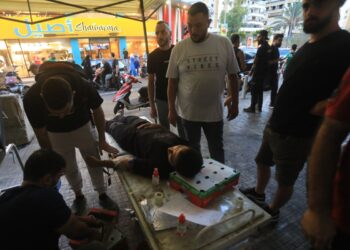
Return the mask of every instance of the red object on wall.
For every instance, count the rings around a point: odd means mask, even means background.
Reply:
[[[175,27],[176,9],[180,7],[174,6],[172,6],[171,9],[171,27],[170,27],[172,31],[172,43],[176,43],[175,31]],[[187,9],[180,8],[180,12],[180,17],[178,25],[180,25],[181,28],[183,32],[185,28],[187,25]],[[164,5],[162,9],[163,19],[165,22],[169,23],[169,5]],[[182,33],[182,39],[185,37],[182,31]]]

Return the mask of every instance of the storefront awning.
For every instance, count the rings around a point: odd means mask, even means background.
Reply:
[[[82,13],[93,12],[97,12],[120,17],[141,21],[145,21],[151,17],[165,2],[165,0],[73,0],[59,0],[61,1],[53,0],[0,0],[0,18],[13,21],[31,24],[34,24],[51,20],[63,17],[70,16]],[[16,18],[21,15],[29,15],[30,19],[25,20]]]

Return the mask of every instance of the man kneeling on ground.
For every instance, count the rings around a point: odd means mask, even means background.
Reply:
[[[102,237],[97,227],[101,226],[96,219],[87,216],[83,217],[74,215],[66,204],[62,196],[55,188],[60,178],[64,173],[66,163],[62,156],[51,150],[47,149],[42,149],[34,152],[28,159],[25,164],[22,185],[7,190],[0,195],[0,219],[1,223],[0,232],[0,241],[2,246],[6,246],[10,249],[59,249],[58,242],[60,235],[63,234],[72,239],[81,239],[98,240]],[[96,249],[105,249],[96,242],[89,245]]]
[[[109,160],[99,160],[91,156],[86,159],[93,166],[101,166],[113,168],[120,168],[129,169],[136,174],[151,177],[153,172],[154,168],[158,168],[159,172],[161,178],[167,178],[171,172],[176,171],[185,177],[192,178],[199,172],[202,167],[203,161],[201,154],[188,146],[188,142],[180,138],[160,125],[156,124],[152,124],[147,121],[136,116],[117,116],[106,123],[106,130],[116,141],[122,149],[134,155],[134,157],[129,155],[116,157],[113,161]]]

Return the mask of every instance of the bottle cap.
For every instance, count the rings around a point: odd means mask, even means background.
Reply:
[[[185,223],[186,219],[184,214],[182,213],[181,213],[178,218],[178,222],[182,224]]]
[[[159,175],[158,168],[154,168],[153,175],[154,176],[158,177]]]

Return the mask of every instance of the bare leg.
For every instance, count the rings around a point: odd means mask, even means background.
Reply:
[[[284,186],[278,185],[277,193],[276,193],[272,202],[270,205],[270,207],[272,211],[276,211],[278,210],[286,204],[290,199],[293,193],[293,186]]]
[[[260,164],[258,164],[257,167],[257,182],[255,190],[257,194],[264,194],[265,192],[266,187],[269,181],[271,173],[270,167]]]

